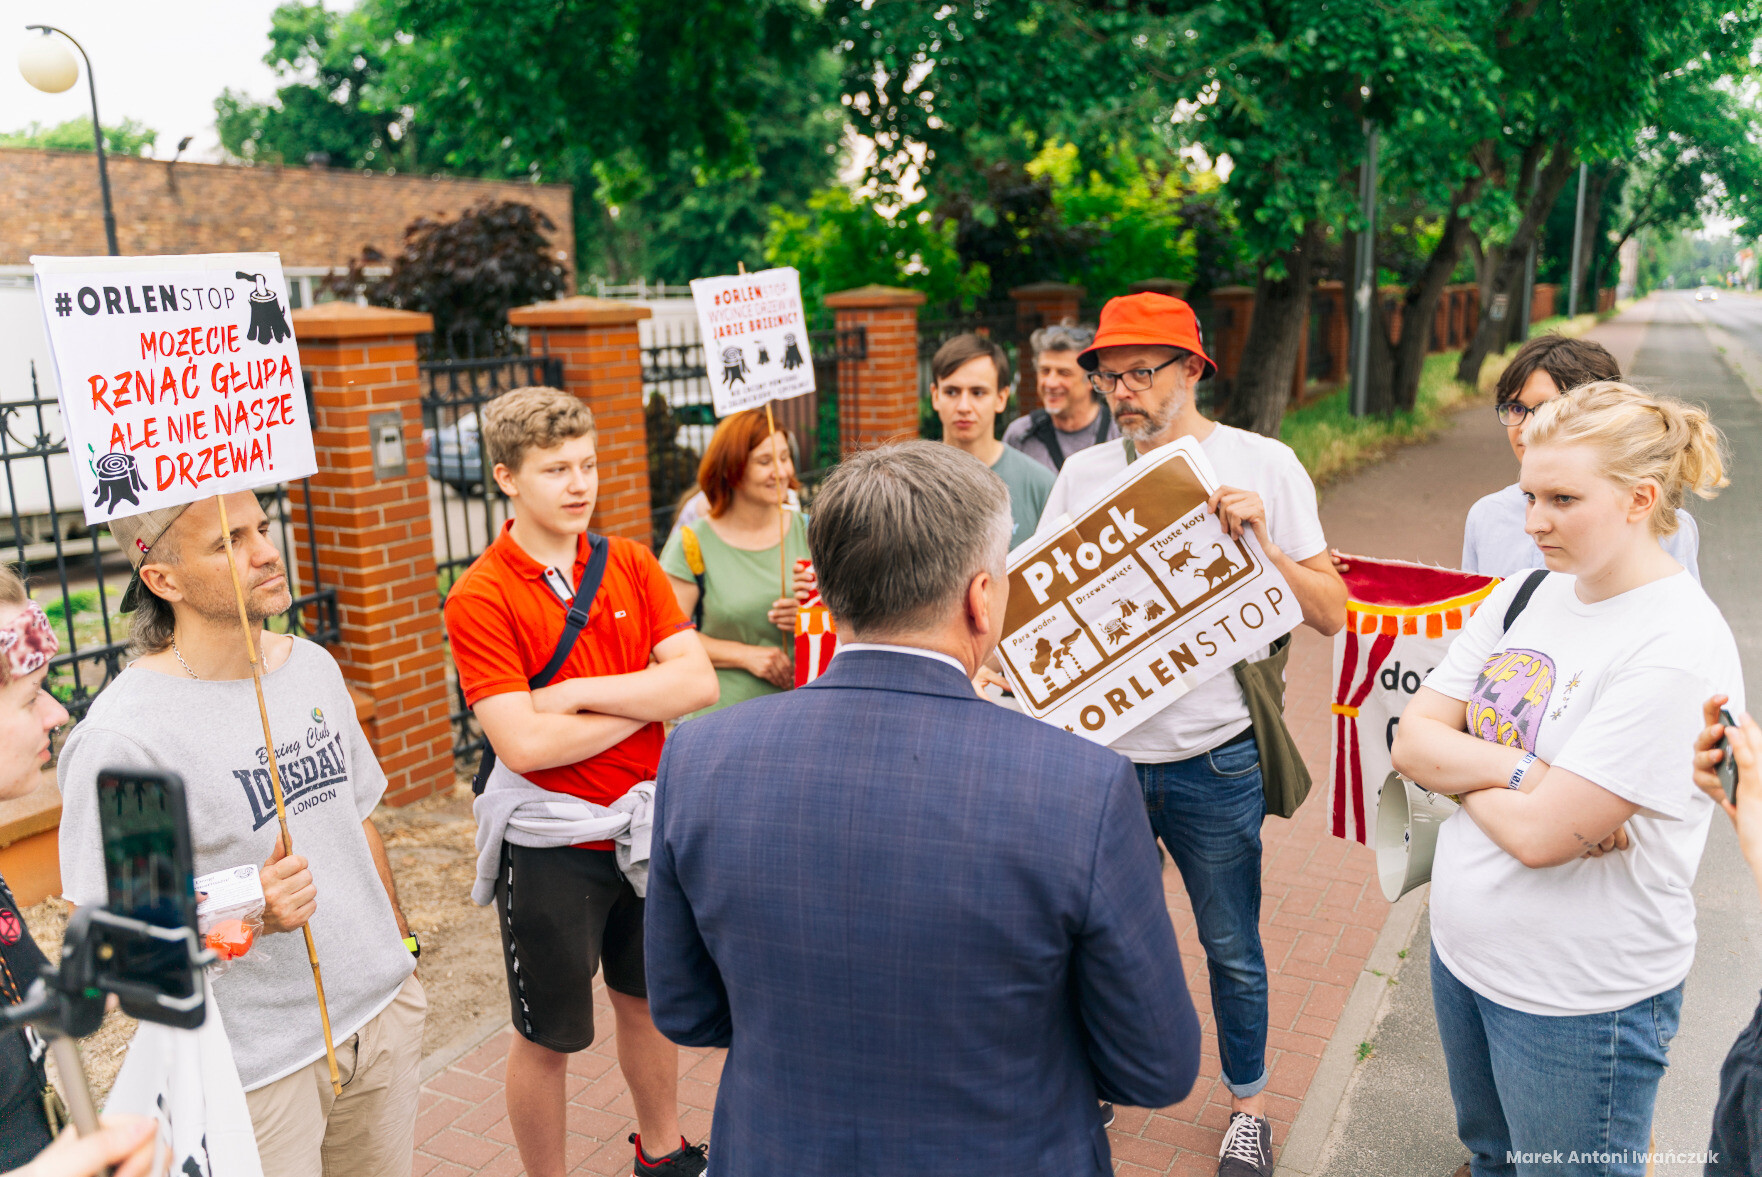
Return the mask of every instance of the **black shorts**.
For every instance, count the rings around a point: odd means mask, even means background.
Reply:
[[[613,852],[569,847],[533,848],[504,843],[495,889],[513,1023],[525,1038],[550,1050],[567,1053],[586,1049],[594,1040],[592,984],[602,960],[607,988],[628,996],[646,998],[643,935],[644,903],[618,869]]]
[[[1704,1173],[1744,1177],[1757,1172],[1756,1166],[1762,1163],[1762,1005],[1759,1005],[1751,1021],[1736,1039],[1723,1063],[1709,1146],[1710,1155]]]

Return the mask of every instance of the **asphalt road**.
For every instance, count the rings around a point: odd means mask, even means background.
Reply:
[[[1703,583],[1734,629],[1751,691],[1762,691],[1762,477],[1762,388],[1753,393],[1737,370],[1762,374],[1762,300],[1729,295],[1715,303],[1695,303],[1687,293],[1655,295],[1623,317],[1648,319],[1629,373],[1637,383],[1704,404],[1730,445],[1732,486],[1716,499],[1688,505],[1701,528],[1700,566]],[[1342,1107],[1328,1160],[1319,1171],[1327,1177],[1448,1177],[1468,1156],[1456,1138],[1446,1072],[1433,1018],[1428,971],[1429,922],[1422,922],[1400,971],[1392,977],[1391,999]],[[1699,942],[1695,964],[1686,985],[1682,1022],[1655,1110],[1655,1145],[1661,1150],[1700,1152],[1707,1143],[1721,1059],[1755,1008],[1762,979],[1762,905],[1727,820],[1716,814],[1696,884]],[[1748,365],[1728,363],[1706,325],[1722,328],[1735,343],[1756,354]],[[1658,1164],[1658,1177],[1700,1174],[1699,1164]],[[1762,694],[1756,694],[1750,707],[1762,711]]]

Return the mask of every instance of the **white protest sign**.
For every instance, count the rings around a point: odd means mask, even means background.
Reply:
[[[68,449],[83,495],[85,519],[93,524],[202,498],[305,477],[317,471],[298,353],[287,315],[286,289],[278,254],[245,253],[150,257],[32,257],[56,373]]]
[[[1010,593],[999,656],[1024,712],[1102,744],[1111,744],[1198,685],[1258,652],[1301,623],[1301,610],[1293,592],[1250,533],[1233,540],[1205,504],[1218,483],[1201,448],[1189,438],[1153,450],[1108,483],[1075,521],[1042,533],[1013,551],[1008,564]]]
[[[788,267],[691,281],[706,369],[711,380],[714,411],[718,417],[815,391],[815,382],[797,269]]]
[[[229,1041],[215,1002],[210,998],[204,1025],[194,1030],[177,1029],[151,1022],[140,1023],[106,1102],[105,1113],[152,1116],[159,1121],[159,1141],[171,1153],[170,1173],[180,1177],[262,1177],[262,1168],[245,1095],[233,1061]]]

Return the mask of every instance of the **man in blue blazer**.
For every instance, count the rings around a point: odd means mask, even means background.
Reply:
[[[968,679],[998,643],[1007,595],[1008,497],[1003,482],[974,458],[951,448],[917,440],[851,456],[828,477],[817,498],[809,534],[821,591],[838,624],[842,645],[829,670],[805,689],[761,698],[685,723],[672,735],[660,764],[646,913],[646,980],[654,1024],[681,1045],[728,1047],[712,1128],[710,1172],[717,1177],[929,1177],[974,1172],[1111,1175],[1110,1151],[1097,1099],[1155,1108],[1182,1100],[1198,1072],[1199,1035],[1162,889],[1159,861],[1135,772],[1121,755],[979,698]]]

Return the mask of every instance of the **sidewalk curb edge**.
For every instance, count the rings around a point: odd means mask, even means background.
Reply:
[[[1358,1064],[1357,1048],[1375,1026],[1390,998],[1390,979],[1404,962],[1399,954],[1410,946],[1429,894],[1429,886],[1411,892],[1393,905],[1346,1003],[1303,1100],[1302,1106],[1282,1148],[1273,1177],[1309,1177],[1321,1162],[1338,1113]]]

